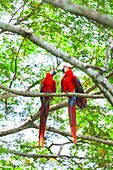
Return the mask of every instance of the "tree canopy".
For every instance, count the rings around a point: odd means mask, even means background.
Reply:
[[[22,0],[5,0],[0,3],[0,87],[0,155],[0,168],[13,170],[12,169],[22,170],[27,169],[41,169],[60,170],[75,169],[79,170],[84,169],[112,169],[113,165],[113,126],[112,122],[113,116],[113,33],[113,2],[110,0],[86,0],[44,0],[40,1]],[[65,64],[72,68],[74,73],[82,82],[85,94],[74,93],[77,96],[86,97],[88,102],[87,108],[83,110],[77,107],[77,143],[74,145],[70,131],[67,104],[68,95],[74,95],[73,93],[67,94],[61,92],[61,80],[63,76],[61,69]],[[45,145],[43,149],[38,146],[38,137],[40,106],[40,96],[49,95],[53,96],[50,105],[51,105],[47,123],[45,138]],[[57,69],[57,74],[54,76],[57,83],[57,89],[56,93],[46,94],[40,93],[40,84],[46,73],[54,67]]]

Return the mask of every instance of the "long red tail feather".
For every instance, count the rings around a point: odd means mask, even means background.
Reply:
[[[76,98],[70,98],[68,102],[68,111],[69,117],[70,127],[71,133],[73,137],[74,141],[75,144],[76,142]]]
[[[46,106],[46,103],[42,103],[42,105],[40,109],[40,119],[39,132],[39,147],[41,144],[43,149],[44,146],[44,136],[46,128],[46,124],[47,118],[49,111],[49,102]]]

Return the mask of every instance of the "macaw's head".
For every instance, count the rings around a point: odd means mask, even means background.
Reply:
[[[64,74],[65,72],[65,75],[73,75],[73,73],[70,67],[66,66],[65,67],[64,65],[62,70]]]
[[[52,68],[54,69],[50,71],[50,73],[53,77],[57,72],[56,71],[56,68]]]
[[[65,66],[64,65],[62,70],[64,74],[65,73],[69,70],[69,67]]]

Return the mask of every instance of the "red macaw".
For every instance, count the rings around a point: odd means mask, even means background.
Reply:
[[[61,81],[61,90],[64,92],[73,92],[84,93],[84,91],[82,85],[77,77],[75,75],[74,76],[72,71],[69,67],[65,66],[64,66],[62,70],[64,72],[64,76]],[[69,118],[71,133],[73,137],[74,141],[75,144],[76,142],[76,105],[80,107],[82,109],[86,108],[87,106],[87,102],[85,98],[82,98],[74,96],[75,97],[69,97],[68,104],[68,110]]]
[[[40,98],[41,100],[40,114],[40,118],[39,133],[39,147],[41,143],[43,149],[44,145],[44,136],[46,128],[46,124],[47,118],[49,111],[51,97],[42,97]],[[47,93],[56,92],[56,82],[57,81],[53,80],[53,77],[56,73],[55,69],[54,69],[45,75],[47,76],[42,80],[41,85],[40,92],[43,93]]]

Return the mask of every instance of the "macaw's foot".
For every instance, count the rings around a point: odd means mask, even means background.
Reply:
[[[50,91],[49,89],[46,93],[46,94],[49,93],[50,93]]]

